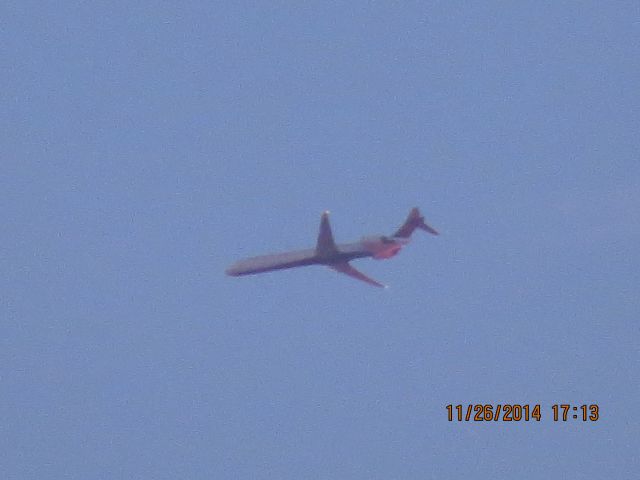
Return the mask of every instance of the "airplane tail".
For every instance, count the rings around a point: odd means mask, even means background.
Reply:
[[[409,214],[406,220],[402,226],[394,233],[393,237],[405,238],[409,238],[415,229],[418,228],[435,235],[440,234],[433,228],[424,222],[424,218],[419,212],[418,208],[413,208]]]

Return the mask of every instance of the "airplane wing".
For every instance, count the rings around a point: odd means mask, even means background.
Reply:
[[[337,248],[333,236],[328,217],[329,213],[330,212],[326,211],[321,215],[321,222],[318,235],[316,249],[317,254],[322,257],[329,256],[337,252]]]
[[[354,278],[358,279],[375,286],[386,288],[386,286],[368,277],[356,269],[347,262],[327,265],[332,269],[350,276]]]

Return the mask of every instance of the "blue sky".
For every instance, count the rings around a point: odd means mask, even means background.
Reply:
[[[0,27],[2,74],[0,125],[3,240],[0,244],[0,477],[9,479],[340,478],[359,479],[490,478],[636,478],[639,469],[638,446],[640,267],[640,35],[637,2],[484,2],[313,2],[229,3],[223,2],[71,2],[9,2],[2,7]],[[355,266],[392,287],[383,291],[318,266],[244,278],[224,277],[224,269],[240,257],[313,246],[321,212],[328,208],[337,241],[351,241],[369,233],[391,233],[417,205],[442,236],[415,235],[412,244],[390,261],[361,260]],[[540,423],[454,423],[446,421],[446,404],[541,404],[543,417]],[[552,403],[599,404],[599,422],[552,422]]]

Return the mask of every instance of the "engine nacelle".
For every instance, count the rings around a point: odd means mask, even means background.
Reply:
[[[392,257],[398,254],[398,253],[402,247],[401,245],[390,245],[383,249],[377,251],[373,256],[374,259],[387,259]]]
[[[387,259],[395,256],[408,241],[408,239],[401,239],[393,237],[382,236],[378,237],[364,237],[361,241],[366,250],[369,251],[374,259]]]

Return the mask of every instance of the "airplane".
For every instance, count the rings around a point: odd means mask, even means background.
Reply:
[[[226,270],[226,274],[232,276],[240,276],[311,265],[324,265],[336,271],[378,287],[387,287],[350,266],[349,261],[359,258],[372,257],[376,259],[387,259],[396,255],[409,241],[414,230],[418,228],[434,235],[439,235],[437,231],[426,223],[418,208],[413,208],[402,226],[390,236],[367,236],[354,243],[340,244],[335,243],[329,221],[329,211],[322,212],[319,232],[315,248],[276,254],[253,257],[242,260],[234,264]]]

